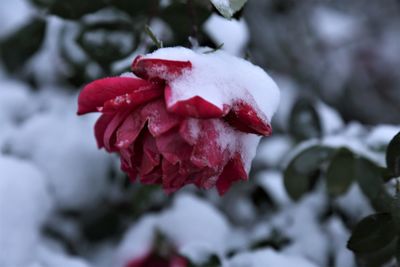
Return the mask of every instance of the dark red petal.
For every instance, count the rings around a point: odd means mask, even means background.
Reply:
[[[140,182],[144,184],[161,184],[162,182],[162,170],[160,165],[156,167],[151,171],[151,172],[145,175],[141,175],[140,178]]]
[[[137,138],[139,135],[144,126],[146,121],[144,121],[141,115],[139,110],[128,115],[124,121],[118,129],[118,130],[116,134],[116,146],[120,148],[125,148],[132,144]]]
[[[146,105],[141,112],[143,118],[146,118],[148,121],[148,128],[150,132],[153,136],[157,137],[165,133],[171,129],[179,125],[182,119],[178,116],[167,112],[164,100],[160,99],[152,102]]]
[[[216,185],[218,191],[220,195],[222,195],[229,189],[232,184],[233,183],[240,180],[247,180],[248,176],[244,168],[242,159],[241,158],[240,154],[236,154],[227,164],[218,178]]]
[[[172,89],[168,84],[165,88],[165,98],[167,105],[167,110],[174,113],[184,117],[190,117],[206,119],[207,118],[218,118],[222,117],[227,114],[227,111],[229,111],[228,107],[225,105],[223,109],[221,109],[213,104],[198,96],[193,97],[186,100],[178,101],[172,104]]]
[[[148,174],[153,171],[153,169],[159,165],[160,163],[160,154],[157,148],[155,138],[147,131],[145,134],[143,142],[143,155],[141,164],[140,169],[140,175],[142,176]]]
[[[132,64],[132,71],[139,77],[144,78],[142,79],[160,78],[164,80],[169,80],[172,78],[176,78],[182,74],[185,70],[189,70],[193,67],[190,61],[180,61],[159,59],[147,58],[143,58],[141,55],[135,58]]]
[[[199,167],[208,167],[212,168],[216,170],[219,169],[226,164],[228,154],[227,153],[227,147],[221,147],[221,142],[220,138],[225,138],[219,134],[221,134],[219,129],[217,129],[215,122],[212,120],[204,120],[200,121],[201,129],[199,137],[196,143],[193,148],[193,151],[191,157],[191,162]]]
[[[106,129],[108,125],[111,121],[114,116],[114,114],[102,114],[98,119],[96,122],[94,129],[95,131],[95,137],[97,142],[98,148],[103,148],[104,146],[104,136]]]
[[[185,160],[189,160],[192,150],[191,146],[185,142],[178,132],[172,130],[156,138],[157,147],[160,152],[164,158],[172,164],[174,164],[185,161]]]
[[[190,118],[182,121],[181,126],[180,124],[179,132],[181,136],[188,144],[193,145],[195,144],[200,134],[200,124],[199,120]]]
[[[179,163],[175,164],[171,164],[168,160],[163,159],[162,162],[162,169],[163,175],[162,179],[163,183],[163,187],[164,191],[168,194],[172,193],[178,190],[185,185],[189,183],[188,176],[183,174],[179,173],[180,164]]]
[[[234,104],[231,110],[224,119],[233,127],[240,131],[247,133],[252,133],[260,135],[267,136],[271,135],[272,129],[270,125],[265,118],[260,118],[259,113],[249,104],[241,101]]]
[[[151,82],[144,80],[135,78],[123,77],[110,77],[112,78],[107,78],[96,80],[85,86],[79,95],[78,100],[78,110],[77,114],[81,115],[86,113],[98,111],[99,108],[103,107],[104,103],[109,100],[119,96],[132,93],[133,91],[143,87],[152,86]]]
[[[222,171],[222,170],[219,171],[212,168],[211,168],[205,167],[207,168],[204,168],[200,171],[191,175],[192,178],[194,179],[194,183],[200,188],[205,189],[207,190],[212,188],[216,183],[218,177]]]
[[[159,83],[151,83],[151,84],[141,87],[129,94],[120,95],[116,97],[105,102],[103,107],[100,111],[105,112],[116,111],[122,109],[132,109],[152,100],[158,98],[162,97],[164,93],[164,85]]]
[[[122,112],[116,112],[112,119],[108,124],[106,129],[104,133],[103,144],[105,148],[108,152],[114,152],[118,150],[115,146],[116,138],[116,132],[118,128],[126,118],[128,116],[129,112],[125,111],[120,111]]]
[[[133,167],[133,160],[132,162],[133,155],[133,151],[132,147],[129,147],[127,148],[122,149],[118,152],[120,152],[121,170],[125,172],[130,178],[131,182],[135,181],[138,174],[137,170],[136,169],[134,165]]]

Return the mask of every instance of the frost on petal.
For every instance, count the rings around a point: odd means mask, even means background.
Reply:
[[[148,128],[151,134],[155,137],[157,137],[165,133],[175,127],[178,126],[182,119],[178,116],[167,112],[166,107],[164,101],[161,99],[150,103],[145,106],[141,112],[141,116],[147,119],[148,123]]]
[[[129,113],[126,111],[120,111],[122,112],[117,112],[107,126],[104,133],[103,143],[105,148],[108,152],[114,152],[118,150],[115,146],[116,142],[116,133],[118,129],[118,128],[124,121],[128,115]]]
[[[151,88],[155,86],[154,84],[145,80],[135,78],[123,77],[111,77],[97,80],[85,86],[81,92],[78,98],[78,115],[82,115],[86,113],[98,111],[99,108],[102,108],[105,102],[111,99],[115,99],[116,97],[121,96],[132,93],[136,90],[139,90],[143,88]]]
[[[242,160],[240,154],[236,154],[235,157],[230,160],[219,177],[217,183],[216,182],[217,189],[220,195],[222,195],[229,189],[232,184],[233,183],[240,180],[247,180],[248,176],[244,167],[243,161]]]
[[[178,132],[171,131],[157,138],[156,139],[157,148],[165,159],[172,164],[175,164],[189,159],[192,151],[192,147],[182,138]]]
[[[192,68],[192,65],[190,61],[165,60],[161,59],[150,59],[139,56],[132,62],[132,71],[138,76],[144,79],[159,78],[159,79],[168,80],[172,78],[176,78],[183,74],[183,72]]]
[[[119,148],[126,148],[134,142],[139,135],[141,131],[145,125],[145,121],[143,119],[140,115],[140,112],[134,112],[134,113],[127,115],[127,116],[121,125],[118,129],[116,133],[116,146]]]
[[[132,109],[152,100],[156,99],[162,96],[164,92],[162,84],[158,83],[152,83],[152,84],[142,87],[136,90],[129,94],[122,95],[116,96],[116,97],[105,102],[104,107],[100,110],[103,112],[109,112],[116,111],[122,109]]]
[[[210,120],[203,120],[198,122],[201,126],[199,138],[193,148],[193,151],[191,156],[191,160],[196,166],[201,167],[207,167],[217,169],[222,168],[219,166],[224,165],[224,161],[226,161],[228,156],[227,153],[227,147],[222,145],[219,141],[224,136],[219,136],[225,134],[222,132],[220,132],[216,125],[217,122]]]

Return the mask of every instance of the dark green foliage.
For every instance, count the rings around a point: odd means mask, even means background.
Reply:
[[[42,44],[45,36],[46,26],[46,20],[39,18],[34,18],[15,32],[10,35],[4,39],[0,43],[0,50],[1,58],[8,71],[15,72],[21,69],[25,63],[31,56],[35,54]]]
[[[325,162],[332,156],[333,150],[330,148],[325,147],[316,145],[304,150],[293,159],[291,161],[286,169],[284,173],[284,182],[286,189],[288,193],[292,199],[297,200],[301,198],[304,194],[310,190],[316,175],[317,175],[323,164]]]
[[[378,213],[369,216],[365,218],[360,222],[356,225],[348,242],[347,247],[353,251],[357,253],[364,253],[373,252],[383,248],[389,244],[396,236],[396,229],[394,221],[390,213]]]
[[[303,140],[313,138],[317,138],[322,136],[322,127],[318,113],[314,106],[313,101],[305,98],[297,101],[292,110],[289,121],[290,128],[289,129],[290,133],[298,140]]]
[[[387,166],[392,175],[396,177],[400,176],[400,133],[398,133],[391,141],[388,146],[387,149],[386,154],[386,158]]]
[[[328,167],[326,174],[326,181],[328,193],[333,196],[336,196],[344,193],[348,190],[354,180],[355,181],[357,178],[357,174],[355,168],[355,163],[356,159],[353,153],[349,149],[343,148],[337,151],[333,157]]]

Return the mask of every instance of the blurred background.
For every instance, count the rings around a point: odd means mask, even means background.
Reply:
[[[266,267],[313,267],[395,266],[397,235],[395,214],[392,207],[396,181],[387,178],[398,177],[398,158],[386,152],[387,146],[400,129],[400,0],[369,1],[275,0],[250,0],[230,19],[224,18],[209,0],[0,0],[0,267],[185,267]],[[189,187],[171,196],[166,196],[159,187],[130,184],[119,168],[118,159],[96,148],[92,126],[98,115],[76,117],[76,97],[86,83],[101,77],[118,75],[128,71],[134,57],[157,49],[145,29],[146,25],[167,46],[205,46],[223,50],[261,66],[274,78],[281,90],[281,105],[273,120],[274,135],[262,141],[253,164],[250,181],[236,184],[222,199],[213,191],[205,192]],[[357,232],[358,239],[345,248],[351,233],[362,218],[373,213],[380,226],[369,224]]]

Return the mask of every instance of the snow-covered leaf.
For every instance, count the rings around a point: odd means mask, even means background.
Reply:
[[[210,0],[211,2],[215,7],[225,18],[230,19],[231,19],[234,14],[238,11],[241,10],[247,1],[248,0]]]
[[[323,163],[330,158],[333,152],[333,149],[316,145],[318,146],[313,146],[303,151],[292,160],[289,164],[284,173],[284,181],[285,187],[290,197],[297,201],[301,196],[309,190],[312,185],[313,179],[316,173],[320,168],[322,163]]]
[[[313,102],[307,99],[301,99],[297,101],[292,110],[289,121],[290,128],[289,130],[296,139],[302,140],[312,138],[321,137],[322,133],[322,124],[318,113],[315,107]]]

